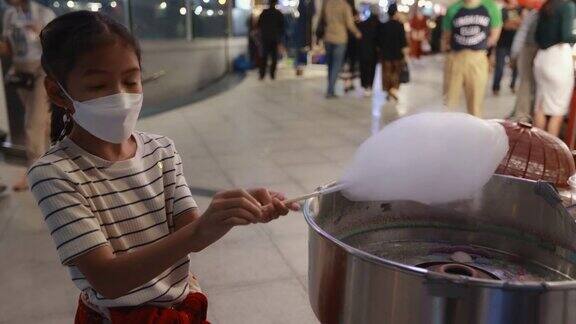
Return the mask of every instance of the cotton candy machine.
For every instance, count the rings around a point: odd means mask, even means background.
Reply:
[[[499,120],[498,122],[504,127],[509,139],[509,150],[507,156],[500,164],[496,172],[498,174],[507,175],[534,180],[541,180],[553,183],[558,189],[568,188],[568,179],[576,172],[573,155],[567,145],[556,137],[527,123]]]
[[[414,323],[487,324],[576,323],[576,225],[552,187],[547,183],[496,175],[477,197],[468,201],[432,206],[406,201],[376,202],[350,202],[338,192],[306,201],[304,215],[310,226],[309,245],[309,294],[312,307],[322,323],[391,323],[395,324]]]

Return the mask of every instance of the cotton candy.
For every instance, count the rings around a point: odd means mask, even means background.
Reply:
[[[443,113],[422,113],[402,118],[388,125],[361,145],[357,151],[352,162],[346,169],[340,182],[344,196],[353,201],[375,201],[408,200],[429,204],[442,203],[471,198],[487,183],[508,151],[508,139],[504,128],[495,121],[487,121],[462,113]]]

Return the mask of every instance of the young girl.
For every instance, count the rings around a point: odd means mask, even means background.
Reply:
[[[122,25],[100,14],[83,11],[64,15],[51,22],[41,33],[43,67],[47,74],[45,86],[52,103],[64,109],[67,117],[66,127],[59,142],[31,167],[28,174],[29,182],[57,248],[61,263],[68,268],[73,281],[81,292],[75,323],[206,323],[207,302],[194,277],[189,274],[189,254],[200,251],[221,238],[235,226],[266,222],[288,213],[283,196],[263,189],[251,191],[239,190],[218,193],[205,213],[200,216],[183,174],[181,160],[173,142],[169,138],[133,131],[142,103],[140,52],[137,42]]]

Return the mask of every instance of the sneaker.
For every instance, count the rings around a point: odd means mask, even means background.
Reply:
[[[327,99],[335,99],[339,97],[335,94],[328,94],[324,97]]]
[[[372,90],[370,89],[364,89],[364,97],[368,97],[367,98],[372,96]]]
[[[500,90],[493,90],[493,95],[495,96],[499,96],[500,94]]]
[[[10,190],[8,186],[4,184],[0,183],[0,198],[8,196],[10,192]]]

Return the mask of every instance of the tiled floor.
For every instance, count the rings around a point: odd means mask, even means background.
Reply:
[[[216,190],[234,187],[267,186],[293,196],[305,193],[321,184],[337,178],[358,145],[374,131],[399,116],[420,111],[441,109],[441,58],[431,58],[413,65],[412,83],[402,88],[400,104],[385,103],[383,93],[377,92],[373,99],[363,98],[359,91],[335,100],[325,100],[323,96],[324,84],[323,71],[314,67],[304,79],[296,79],[289,70],[283,70],[277,82],[260,82],[252,75],[236,88],[228,92],[199,103],[142,120],[139,129],[168,136],[174,139],[184,160],[185,172],[191,187]],[[306,292],[307,254],[307,226],[301,215],[294,213],[271,224],[239,228],[206,250],[192,256],[191,270],[199,277],[211,301],[209,316],[214,323],[283,323],[316,323],[308,302]],[[72,321],[78,293],[57,261],[54,248],[30,194],[14,194],[0,201],[0,323],[64,323]],[[497,98],[489,98],[486,104],[486,118],[501,118],[508,114],[514,100],[509,93]],[[0,163],[0,174],[4,181],[12,181],[22,167]],[[209,197],[197,196],[202,209],[208,205]]]

